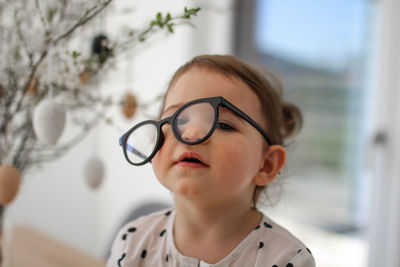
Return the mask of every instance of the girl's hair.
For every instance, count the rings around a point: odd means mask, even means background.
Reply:
[[[183,74],[194,67],[207,69],[218,72],[228,77],[234,77],[238,78],[247,85],[252,90],[256,93],[261,104],[264,120],[265,118],[266,132],[271,140],[272,144],[284,145],[285,139],[293,136],[300,130],[303,123],[301,111],[294,105],[284,101],[282,97],[283,89],[281,81],[269,71],[265,72],[264,75],[248,64],[231,55],[202,55],[194,58],[179,68],[173,76],[169,84],[167,92]],[[254,197],[256,203],[261,187],[256,189]]]

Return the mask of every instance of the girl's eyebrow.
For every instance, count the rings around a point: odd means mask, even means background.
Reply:
[[[246,124],[245,120],[233,112],[228,108],[226,107],[222,107],[221,105],[220,114],[231,114],[235,119],[236,117],[237,121],[244,125]]]
[[[172,110],[176,110],[177,109],[183,105],[182,103],[177,103],[179,104],[175,104],[170,106],[163,111],[162,114],[163,115],[168,112]]]

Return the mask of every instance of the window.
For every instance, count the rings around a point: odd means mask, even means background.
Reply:
[[[289,160],[287,172],[290,180],[284,190],[285,201],[290,209],[287,213],[299,220],[336,232],[347,233],[360,229],[365,223],[366,219],[364,199],[366,195],[362,174],[362,156],[365,152],[362,143],[366,125],[365,110],[367,106],[366,67],[367,69],[371,15],[370,0],[339,0],[335,1],[321,0],[253,0],[251,1],[237,1],[235,28],[234,52],[241,58],[259,65],[266,65],[281,74],[285,87],[285,98],[299,106],[304,114],[304,127],[295,142],[288,146]]]

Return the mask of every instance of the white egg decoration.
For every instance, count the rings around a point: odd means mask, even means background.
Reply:
[[[44,143],[52,145],[56,144],[64,129],[66,117],[66,113],[64,108],[62,105],[51,99],[45,99],[38,104],[34,111],[33,118],[33,127],[36,135],[38,139]]]
[[[94,158],[89,159],[85,167],[85,175],[86,181],[89,187],[95,190],[96,189],[100,186],[103,180],[104,176],[104,166],[102,161],[96,157],[92,157]]]

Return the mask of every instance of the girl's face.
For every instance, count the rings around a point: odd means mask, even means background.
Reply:
[[[199,145],[187,145],[180,142],[174,137],[170,125],[164,125],[163,130],[165,137],[164,143],[152,161],[152,166],[157,177],[164,186],[177,195],[198,199],[224,201],[228,203],[239,201],[251,201],[261,167],[264,163],[263,154],[266,144],[261,134],[253,127],[227,109],[220,108],[219,121],[223,127],[218,127],[209,139]],[[257,96],[245,83],[233,77],[229,78],[221,74],[205,69],[194,67],[182,75],[169,90],[166,99],[162,118],[170,116],[181,106],[189,101],[201,98],[217,96],[222,96],[243,111],[260,125],[264,127],[263,119],[261,113],[261,105]]]

